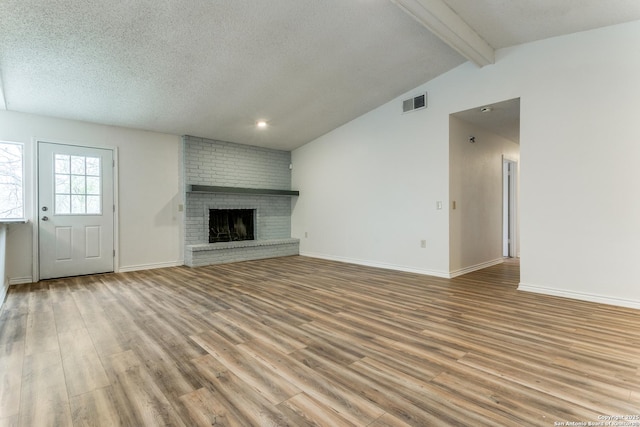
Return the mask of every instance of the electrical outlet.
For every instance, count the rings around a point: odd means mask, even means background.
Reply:
[[[421,248],[426,248],[426,240],[421,240]]]

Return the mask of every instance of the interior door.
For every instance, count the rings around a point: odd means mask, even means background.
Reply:
[[[38,146],[39,272],[42,279],[82,275],[114,271],[114,202],[113,179],[113,150],[39,142]]]

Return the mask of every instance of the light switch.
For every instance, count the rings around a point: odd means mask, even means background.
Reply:
[[[436,205],[437,209],[438,210],[442,210],[443,205],[442,202],[443,201],[437,201]]]

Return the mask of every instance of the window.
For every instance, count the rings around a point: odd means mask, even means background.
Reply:
[[[0,219],[19,219],[25,217],[24,206],[24,186],[23,145],[19,143],[5,142],[0,142]]]
[[[102,214],[101,188],[101,159],[97,157],[90,157],[61,154],[55,154],[55,215],[92,214]]]

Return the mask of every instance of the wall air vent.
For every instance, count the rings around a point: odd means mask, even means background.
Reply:
[[[416,110],[423,109],[427,108],[427,95],[426,93],[403,101],[403,113],[405,113]]]

